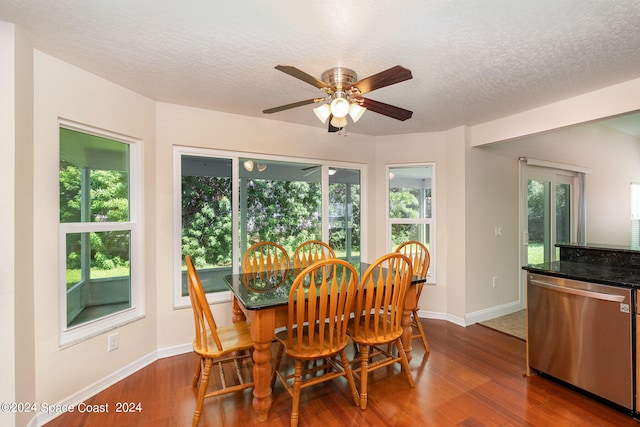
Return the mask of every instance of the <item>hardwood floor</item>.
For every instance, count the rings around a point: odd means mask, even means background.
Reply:
[[[409,387],[406,377],[393,368],[377,371],[370,376],[368,408],[363,411],[353,405],[346,381],[342,378],[304,390],[301,399],[299,426],[371,426],[375,427],[404,426],[639,426],[639,422],[625,414],[542,377],[525,377],[525,342],[478,324],[465,328],[440,320],[422,320],[432,352],[423,357],[424,351],[419,340],[414,341],[413,359],[410,365],[416,382],[414,390]],[[109,404],[109,413],[65,413],[49,423],[46,427],[155,426],[190,426],[195,404],[195,392],[190,383],[198,358],[191,353],[157,361],[85,402],[91,405]],[[291,399],[278,381],[273,392],[275,397],[266,423],[255,423],[251,402],[251,391],[205,400],[200,427],[244,426],[289,426]],[[141,403],[141,412],[115,413],[116,402]]]

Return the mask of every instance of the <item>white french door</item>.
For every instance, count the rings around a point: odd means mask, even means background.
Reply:
[[[523,261],[527,264],[534,264],[558,260],[559,249],[554,246],[558,243],[569,243],[575,240],[576,233],[574,225],[574,177],[561,173],[531,168],[527,168],[525,172],[526,197],[522,198],[526,204],[526,217],[523,223]]]
[[[569,243],[576,241],[577,231],[577,174],[573,172],[540,167],[524,166],[521,193],[521,265],[557,261],[559,256],[559,249],[555,245],[559,243]],[[526,274],[521,274],[521,285],[523,292],[526,281]]]

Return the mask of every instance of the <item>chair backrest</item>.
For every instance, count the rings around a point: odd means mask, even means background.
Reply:
[[[430,264],[430,254],[426,246],[422,243],[418,241],[408,241],[401,244],[396,250],[396,252],[402,253],[410,259],[413,269],[413,274],[422,279],[426,279]]]
[[[209,332],[212,336],[218,352],[223,350],[221,342],[217,333],[217,327],[198,274],[190,256],[186,256],[185,261],[187,268],[187,275],[188,287],[194,316],[195,328],[195,335],[194,346],[205,351],[209,351],[209,341],[207,337]]]
[[[253,272],[258,273],[280,271],[288,270],[290,267],[290,259],[288,254],[282,246],[273,242],[264,241],[256,243],[249,247],[244,253],[242,261],[242,272],[247,273]]]
[[[309,348],[312,356],[322,356],[313,353],[313,349],[323,348],[336,349],[345,342],[348,321],[358,284],[358,274],[354,267],[347,262],[336,258],[322,260],[307,267],[296,276],[289,294],[288,306],[287,347],[293,348],[294,330],[297,334],[297,352],[302,352],[303,348]]]
[[[299,245],[295,250],[293,256],[294,269],[302,269],[312,264],[325,259],[336,258],[335,252],[331,246],[324,242],[319,240],[309,240]]]
[[[373,339],[380,338],[381,340],[390,339],[401,335],[403,331],[402,321],[405,295],[412,279],[412,267],[409,258],[402,254],[395,252],[384,255],[371,264],[362,276],[356,295],[354,315],[354,324],[355,334]],[[365,330],[360,330],[363,326]]]
[[[410,259],[414,275],[422,279],[426,279],[430,264],[430,254],[426,246],[422,243],[418,241],[408,241],[401,244],[396,250],[396,252],[404,254]],[[417,300],[419,300],[424,286],[424,280],[416,285],[416,294]]]

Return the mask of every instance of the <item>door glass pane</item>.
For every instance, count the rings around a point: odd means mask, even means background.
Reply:
[[[636,248],[640,248],[640,183],[631,182],[631,188],[631,247]]]
[[[539,180],[528,180],[528,264],[536,264],[550,261],[550,220],[549,216],[550,208],[550,182]]]
[[[322,238],[321,217],[321,165],[244,158],[240,160],[240,211],[239,215],[240,239],[239,255],[240,259],[249,246],[260,241],[272,241],[284,247],[291,257],[296,247],[304,241]]]
[[[360,201],[361,191],[359,170],[330,168],[329,173],[329,243],[336,252],[336,256],[357,266],[360,259],[360,214],[361,210]]]
[[[571,243],[571,184],[559,183],[556,186],[556,236],[555,243],[567,244]],[[559,254],[560,248],[555,247],[556,254],[555,259],[559,259]]]
[[[232,159],[182,155],[181,159],[182,203],[182,255],[191,257],[198,271],[205,292],[213,292],[229,290],[224,284],[224,276],[232,272],[232,249],[233,245],[232,234]],[[182,276],[182,296],[188,296],[186,269],[183,257]]]

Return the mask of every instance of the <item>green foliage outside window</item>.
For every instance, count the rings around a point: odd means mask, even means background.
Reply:
[[[247,221],[248,245],[261,241],[275,241],[284,247],[291,254],[299,244],[311,239],[321,239],[321,219],[320,215],[321,189],[320,183],[297,181],[279,181],[256,179],[250,179],[247,183]]]
[[[90,170],[89,175],[90,188],[89,193],[89,208],[84,219],[81,213],[82,209],[82,172],[79,168],[61,159],[59,172],[60,192],[60,219],[61,223],[84,222],[119,222],[128,221],[129,217],[128,188],[128,174],[122,171],[100,170]],[[90,235],[91,259],[91,269],[110,270],[129,266],[129,240],[120,233],[92,233]],[[81,242],[78,233],[71,233],[66,235],[67,243],[67,266],[68,272],[73,278],[78,274],[68,270],[81,269]]]
[[[189,255],[197,268],[209,266],[231,266],[232,242],[232,208],[231,179],[224,177],[198,176],[182,176],[182,252],[183,256]]]

